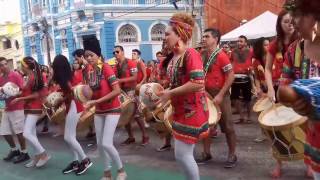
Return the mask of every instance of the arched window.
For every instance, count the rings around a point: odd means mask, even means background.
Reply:
[[[125,24],[127,25],[122,26],[119,31],[118,34],[119,41],[120,43],[133,42],[137,42],[138,40],[138,35],[137,31],[135,27],[129,24]]]
[[[161,23],[154,25],[151,30],[151,40],[154,41],[163,41],[164,35],[165,37],[165,32],[166,26],[163,24],[159,24]]]

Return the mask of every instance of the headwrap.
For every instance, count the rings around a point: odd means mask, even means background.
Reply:
[[[171,18],[170,20],[170,24],[179,36],[184,42],[187,42],[190,38],[191,40],[192,34],[192,30],[193,30],[192,26],[188,24],[183,22],[180,20],[175,18]]]
[[[92,38],[84,40],[83,44],[84,46],[84,50],[88,50],[94,52],[97,56],[101,57],[101,50],[99,42],[97,39],[98,38]]]

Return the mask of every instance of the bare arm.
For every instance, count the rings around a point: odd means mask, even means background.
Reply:
[[[234,80],[234,74],[233,70],[229,70],[231,71],[226,72],[226,80],[221,90],[219,91],[218,95],[221,95],[223,97],[229,90]]]
[[[112,91],[106,95],[96,100],[96,103],[99,104],[112,99],[118,96],[121,92],[121,90],[119,84],[116,84],[112,85]]]
[[[268,52],[266,57],[265,74],[265,79],[267,84],[268,92],[268,97],[272,100],[274,100],[275,94],[273,86],[272,77],[272,71],[273,61],[274,57]]]

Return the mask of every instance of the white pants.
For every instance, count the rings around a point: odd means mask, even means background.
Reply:
[[[76,130],[77,126],[81,113],[77,113],[76,105],[74,101],[71,101],[70,108],[68,113],[66,117],[65,130],[64,135],[64,139],[71,149],[73,154],[74,161],[79,161],[79,159],[80,157],[80,160],[84,160],[87,157],[80,144],[77,140],[76,137]]]
[[[315,180],[320,180],[320,173],[318,172],[313,171],[314,179]]]
[[[25,138],[30,144],[33,148],[36,155],[38,155],[44,152],[46,151],[40,143],[37,136],[36,128],[36,124],[39,119],[41,115],[35,114],[27,114],[26,117],[25,122],[23,135]]]
[[[24,110],[16,110],[14,111],[3,111],[1,120],[0,129],[0,135],[12,135],[19,134],[23,133],[25,117],[24,112]]]
[[[118,169],[124,168],[120,158],[119,154],[113,144],[113,139],[114,135],[120,116],[121,115],[97,115],[97,113],[94,117],[95,131],[96,129],[97,146],[99,151],[104,160],[105,170],[105,171],[109,171],[111,168],[111,160],[115,163]]]
[[[187,180],[200,180],[199,173],[199,169],[194,158],[193,153],[195,145],[193,144],[188,144],[182,141],[175,139],[175,146],[174,148],[175,152],[175,156],[176,160],[182,168]]]

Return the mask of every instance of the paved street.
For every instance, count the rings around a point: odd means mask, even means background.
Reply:
[[[236,130],[238,137],[238,146],[237,151],[239,164],[233,169],[224,169],[223,164],[226,158],[227,150],[224,134],[219,134],[218,138],[214,139],[213,150],[213,159],[210,163],[200,166],[200,172],[203,180],[265,180],[270,179],[269,172],[275,163],[272,159],[268,142],[258,143],[252,142],[260,132],[257,121],[252,124],[235,125]],[[32,180],[75,179],[79,180],[86,179],[90,179],[95,180],[101,177],[103,169],[102,164],[95,149],[95,145],[92,145],[92,141],[79,137],[82,144],[95,164],[85,175],[78,177],[74,175],[62,175],[61,171],[71,159],[71,153],[69,153],[62,137],[53,138],[52,134],[40,135],[40,140],[52,156],[52,158],[44,169],[27,169],[20,165],[14,165],[0,161],[0,180]],[[115,143],[120,152],[121,157],[124,162],[129,176],[128,180],[183,180],[178,167],[174,160],[174,156],[173,151],[159,152],[155,150],[162,142],[150,128],[149,131],[151,135],[151,144],[145,147],[140,146],[137,144],[124,147],[118,145],[126,138],[126,134],[123,129],[119,129],[115,136]],[[284,172],[281,180],[304,180],[305,168],[302,160],[297,162],[292,162],[284,164]],[[2,138],[1,140],[0,153],[3,157],[7,152],[7,146]],[[202,148],[199,144],[196,148],[196,154],[199,156]],[[140,141],[140,137],[137,132],[136,140]],[[238,117],[234,116],[235,120]]]

